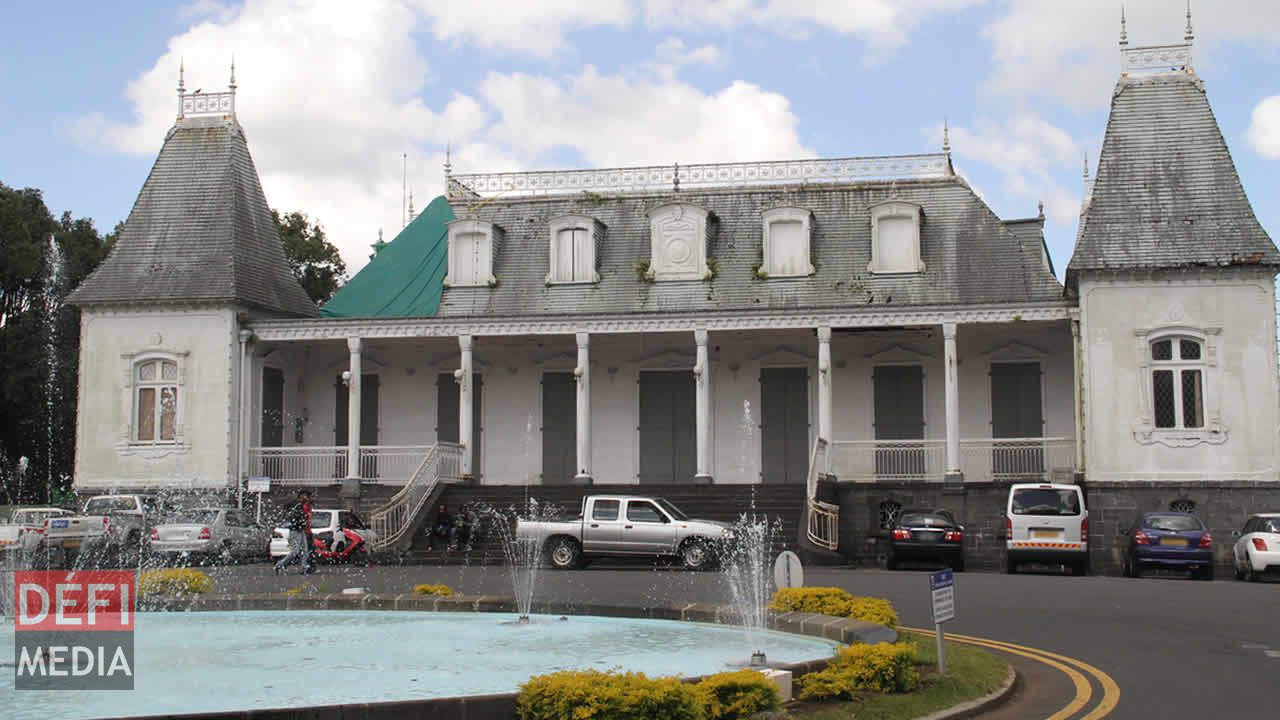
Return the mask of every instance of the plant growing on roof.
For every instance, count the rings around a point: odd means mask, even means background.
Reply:
[[[655,281],[656,275],[651,267],[650,259],[641,259],[636,262],[634,267],[638,281],[651,283]]]

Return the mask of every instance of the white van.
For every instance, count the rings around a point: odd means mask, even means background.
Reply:
[[[1049,564],[1061,564],[1070,567],[1075,575],[1085,575],[1088,571],[1088,514],[1080,487],[1068,484],[1028,483],[1011,485],[1007,503],[1005,527],[1006,553],[1006,572],[1016,573],[1021,563],[1034,562]]]

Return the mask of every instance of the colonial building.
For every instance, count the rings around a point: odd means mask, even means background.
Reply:
[[[84,314],[76,488],[89,493],[155,486],[243,494],[248,478],[341,491],[349,503],[365,498],[387,543],[403,541],[444,487],[461,481],[486,485],[704,485],[709,499],[721,488],[763,483],[793,497],[803,541],[865,560],[878,553],[881,526],[906,505],[947,506],[967,517],[973,552],[992,560],[1008,482],[1035,479],[1082,483],[1090,494],[1096,560],[1107,561],[1115,533],[1139,508],[1198,507],[1224,535],[1248,511],[1280,507],[1274,278],[1280,253],[1255,218],[1192,64],[1190,34],[1183,45],[1122,49],[1125,69],[1117,84],[1096,178],[1082,210],[1076,251],[1060,285],[1043,240],[1043,216],[1001,220],[951,166],[950,148],[924,155],[494,174],[446,174],[446,189],[319,312],[292,280],[234,110],[235,94],[179,95],[179,113],[112,255],[73,295]]]

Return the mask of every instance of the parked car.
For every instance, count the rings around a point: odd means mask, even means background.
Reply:
[[[538,542],[551,566],[560,569],[578,568],[585,560],[600,557],[677,557],[687,569],[703,569],[713,565],[721,549],[720,544],[732,537],[728,523],[691,519],[664,498],[611,495],[585,497],[580,512],[575,519],[544,521],[517,520],[516,537]]]
[[[1267,513],[1253,515],[1246,523],[1242,530],[1233,532],[1238,537],[1233,549],[1233,559],[1236,578],[1257,581],[1261,575],[1280,571],[1280,513]]]
[[[370,546],[376,538],[376,533],[362,522],[357,514],[341,509],[312,509],[311,524],[317,553],[324,560],[343,560],[367,553]],[[278,527],[273,530],[269,545],[271,558],[281,558],[289,553],[288,541],[290,530]]]
[[[1081,489],[1077,485],[1044,483],[1020,483],[1011,486],[1007,502],[1004,537],[1006,544],[1006,571],[1011,574],[1017,572],[1021,564],[1031,562],[1068,566],[1076,576],[1088,573],[1088,514]]]
[[[1213,540],[1211,534],[1199,518],[1189,513],[1173,512],[1151,512],[1140,515],[1129,529],[1124,531],[1128,540],[1122,564],[1123,574],[1127,577],[1138,577],[1144,568],[1155,567],[1191,570],[1192,577],[1211,581],[1214,577]]]
[[[929,560],[940,561],[958,572],[965,569],[964,551],[964,529],[949,512],[941,510],[905,510],[890,529],[890,543],[887,561],[887,568],[894,571],[903,560]]]
[[[71,511],[59,508],[45,507],[15,508],[11,513],[8,522],[0,525],[0,549],[20,549],[31,550],[43,534],[45,520],[54,517],[64,517],[72,515]]]
[[[46,519],[41,546],[53,553],[60,553],[62,564],[69,566],[73,556],[89,553],[99,562],[105,559],[115,559],[123,566],[134,566],[145,551],[151,529],[170,509],[160,498],[151,495],[124,494],[94,496],[87,500],[80,514]]]
[[[177,512],[150,530],[150,548],[153,553],[169,558],[184,557],[228,563],[241,559],[255,559],[264,557],[268,551],[271,534],[266,528],[255,523],[250,513],[235,508],[197,508]]]

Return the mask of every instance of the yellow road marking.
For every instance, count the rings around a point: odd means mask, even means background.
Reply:
[[[1102,698],[1097,706],[1079,720],[1100,720],[1110,714],[1118,704],[1121,692],[1117,683],[1109,675],[1093,665],[1077,659],[1048,651],[986,638],[947,633],[945,638],[961,643],[980,646],[1030,658],[1055,668],[1067,675],[1073,683],[1076,695],[1069,704],[1049,718],[1049,720],[1066,720],[1087,705],[1092,696],[1092,686],[1076,668],[1083,670],[1097,679],[1103,691]],[[901,627],[900,629],[933,636],[935,632],[929,629]]]

